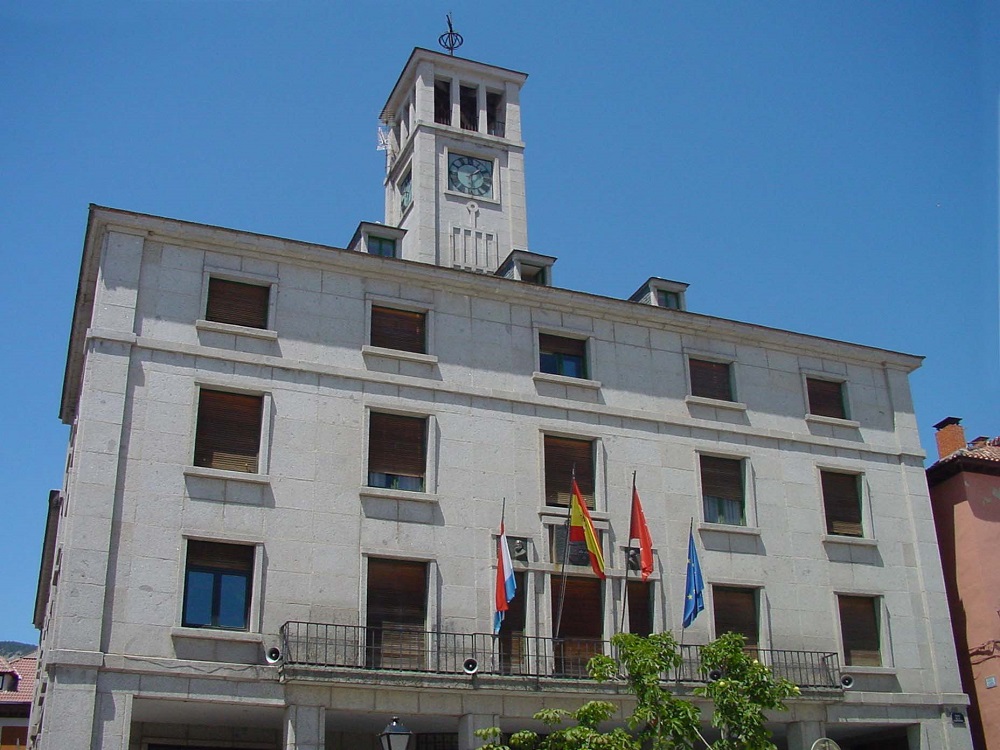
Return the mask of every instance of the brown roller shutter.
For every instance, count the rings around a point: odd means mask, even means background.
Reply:
[[[627,586],[629,625],[629,632],[643,636],[651,635],[653,628],[652,583],[637,581],[628,581]]]
[[[729,632],[733,632],[745,636],[747,647],[757,647],[759,640],[757,603],[757,593],[755,589],[713,586],[713,596],[716,636]]]
[[[267,329],[270,287],[233,281],[217,278],[210,278],[206,314],[206,320],[261,329]]]
[[[418,353],[426,353],[426,313],[373,306],[371,310],[371,345],[403,351]]]
[[[193,540],[189,540],[188,544],[186,564],[190,567],[204,567],[221,570],[231,570],[243,572],[249,574],[253,572],[254,546]]]
[[[846,419],[846,413],[843,395],[843,384],[839,382],[807,378],[807,389],[810,414],[835,418]]]
[[[559,636],[567,638],[602,639],[603,628],[602,581],[594,578],[565,577],[565,599]],[[557,619],[563,580],[562,576],[553,576],[551,579],[552,587],[553,626]]]
[[[558,437],[546,435],[544,439],[544,464],[546,505],[568,506],[571,498],[571,490],[574,467],[576,480],[587,507],[591,509],[595,508],[593,443],[589,441]]]
[[[692,395],[696,396],[729,401],[733,400],[731,381],[730,364],[690,358],[689,363]]]
[[[260,446],[263,397],[202,389],[199,395],[194,462],[196,466],[252,473],[258,473],[258,459]]]
[[[557,641],[554,645],[556,673],[569,676],[587,677],[586,665],[590,658],[602,651],[603,619],[602,586],[600,580],[568,577],[565,581],[565,601],[563,605],[560,632],[556,634]],[[562,576],[554,576],[550,579],[552,587],[552,603],[553,629],[559,617],[559,609],[563,580]]]
[[[700,456],[701,476],[703,495],[741,502],[744,500],[743,469],[742,460],[706,456]]]
[[[823,471],[821,477],[824,507],[828,534],[858,537],[863,536],[859,483],[860,479],[857,475]]]
[[[839,596],[838,600],[845,659],[845,666],[881,666],[879,630],[876,608],[877,600],[871,597]]]
[[[408,476],[424,477],[426,469],[426,418],[371,412],[370,417],[369,454],[369,472],[376,472]]]
[[[427,590],[427,563],[370,558],[368,562],[367,623],[369,630],[368,650],[366,662],[369,666],[390,669],[423,669],[426,664],[426,637],[425,633]]]
[[[580,339],[575,339],[540,333],[539,336],[539,347],[541,351],[559,354],[563,354],[580,357],[586,357],[586,340]]]

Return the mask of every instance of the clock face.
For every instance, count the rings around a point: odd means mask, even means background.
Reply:
[[[452,153],[449,155],[448,174],[448,188],[471,196],[493,198],[493,161]]]

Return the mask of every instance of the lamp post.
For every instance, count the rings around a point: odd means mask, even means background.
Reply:
[[[412,734],[406,727],[399,722],[399,717],[393,716],[391,722],[378,736],[382,750],[406,750]]]

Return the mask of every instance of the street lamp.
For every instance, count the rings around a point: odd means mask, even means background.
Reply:
[[[382,733],[378,735],[382,750],[406,750],[410,740],[412,733],[401,724],[398,717],[394,716],[390,724],[386,726]]]

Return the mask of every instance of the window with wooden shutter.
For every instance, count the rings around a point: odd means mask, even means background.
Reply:
[[[393,669],[424,669],[426,661],[427,563],[410,561],[368,558],[367,619],[368,635],[366,651],[366,664],[370,667]]]
[[[557,674],[583,677],[587,676],[586,665],[590,658],[601,652],[603,633],[603,583],[597,578],[587,578],[552,576],[550,580],[552,587],[552,621],[554,630],[559,621],[559,632],[554,634],[555,668]],[[560,619],[560,605],[562,610]]]
[[[205,318],[210,321],[263,329],[268,328],[268,321],[270,286],[247,283],[212,277],[209,281],[209,287]]]
[[[689,358],[689,366],[692,395],[720,400],[734,401],[731,374],[731,365],[727,363]]]
[[[594,453],[594,445],[592,441],[574,439],[545,435],[544,440],[544,463],[546,504],[554,506],[568,506],[570,502],[572,482],[575,466],[575,477],[586,506],[591,509],[595,508]]]
[[[263,397],[259,395],[246,395],[206,389],[200,389],[195,444],[194,466],[252,473],[258,473],[263,405]]]
[[[821,481],[827,534],[857,537],[863,536],[860,490],[860,479],[859,475],[825,471],[821,471]]]
[[[369,435],[368,468],[369,486],[412,491],[423,491],[425,482],[427,421],[425,417],[412,417],[386,413],[372,412],[370,416]]]
[[[578,378],[588,378],[586,350],[586,340],[563,337],[539,332],[539,347],[540,355],[539,368],[540,372]]]
[[[716,637],[731,631],[744,636],[747,647],[756,647],[759,643],[757,600],[757,589],[717,586],[713,586],[713,598],[715,629]]]
[[[652,596],[653,586],[650,582],[634,581],[627,581],[627,600],[629,623],[629,632],[637,635],[648,636],[653,632],[653,615]]]
[[[187,546],[184,599],[182,621],[184,627],[212,628],[238,630],[248,630],[255,550],[254,546],[193,540],[189,540]]]
[[[844,383],[813,378],[806,378],[809,409],[809,414],[814,415],[843,419],[847,418],[843,388]]]
[[[426,313],[416,312],[377,306],[371,306],[371,345],[386,348],[417,353],[426,353]]]
[[[881,666],[879,621],[878,612],[879,601],[876,597],[853,596],[838,596],[838,601],[845,662],[846,666]]]
[[[528,647],[525,641],[526,613],[526,601],[527,597],[526,578],[524,572],[514,572],[516,588],[515,596],[508,604],[508,609],[501,624],[498,640],[501,674],[518,674],[526,671],[529,665],[526,660],[528,655]]]
[[[704,514],[706,522],[734,525],[746,525],[744,481],[744,468],[742,460],[722,458],[702,455],[700,461]]]

